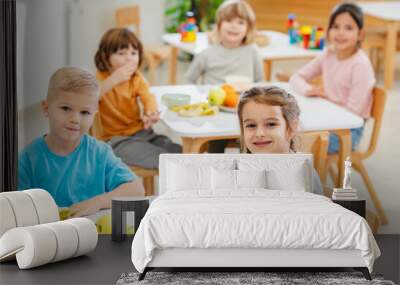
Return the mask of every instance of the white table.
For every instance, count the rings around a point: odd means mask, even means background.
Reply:
[[[359,2],[357,3],[362,9],[365,14],[374,18],[382,22],[386,31],[385,43],[384,48],[384,83],[386,88],[390,89],[393,85],[395,69],[395,59],[397,43],[397,34],[400,29],[400,1],[381,1],[377,2]]]
[[[259,31],[259,33],[266,35],[269,39],[269,43],[267,46],[258,48],[264,61],[265,80],[269,81],[271,76],[272,61],[279,60],[312,58],[321,53],[321,50],[310,50],[302,48],[298,46],[289,44],[289,37],[283,33],[275,31]],[[208,37],[207,33],[198,33],[197,36],[196,42],[192,43],[184,43],[180,41],[180,34],[176,33],[169,34],[165,34],[162,38],[164,42],[172,46],[170,62],[170,84],[176,84],[176,72],[177,56],[179,49],[192,55],[196,55],[208,47]]]
[[[161,95],[168,93],[183,93],[191,95],[191,103],[206,101],[207,94],[211,86],[191,85],[174,85],[168,86],[150,87],[151,92],[156,95],[159,105],[162,109],[161,116],[161,121],[175,134],[182,138],[183,150],[186,153],[199,153],[202,145],[210,140],[236,138],[240,137],[240,131],[238,119],[236,113],[220,112],[216,115],[212,116],[205,116],[188,118],[180,116],[161,105]],[[300,122],[302,131],[334,131],[339,137],[340,142],[339,159],[339,165],[344,166],[344,159],[351,154],[351,138],[350,129],[361,127],[364,122],[362,118],[343,108],[322,98],[311,98],[298,95],[293,92],[289,87],[288,83],[277,82],[275,83],[265,83],[265,85],[274,85],[285,89],[295,96],[301,110]],[[339,168],[339,182],[343,179],[343,171],[344,167]]]

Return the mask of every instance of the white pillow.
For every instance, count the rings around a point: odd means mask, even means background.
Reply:
[[[308,176],[310,175],[309,165],[306,160],[294,159],[290,157],[283,157],[276,156],[276,158],[266,159],[259,158],[251,159],[242,159],[238,160],[238,168],[241,170],[258,171],[262,169],[266,171],[267,188],[273,190],[307,191],[308,191],[310,183]]]
[[[267,173],[265,169],[257,171],[255,170],[236,170],[237,178],[237,186],[239,189],[242,188],[266,188],[268,187],[267,178]]]
[[[237,189],[237,187],[236,170],[230,169],[222,169],[212,168],[211,172],[212,180],[212,189],[215,190],[228,190],[232,191]]]
[[[202,189],[207,190],[211,189],[211,167],[205,166],[197,166],[173,163],[168,163],[167,168],[168,166],[167,173],[168,173],[166,187],[167,191],[184,191],[196,189]]]
[[[286,170],[282,169],[269,169],[266,171],[268,184],[268,189],[277,190],[300,191],[306,191],[308,183],[307,180],[307,169],[305,163],[301,163],[297,164],[293,164],[291,168]]]
[[[267,188],[267,179],[265,170],[238,170],[220,169],[212,168],[212,190],[239,190],[243,188]]]

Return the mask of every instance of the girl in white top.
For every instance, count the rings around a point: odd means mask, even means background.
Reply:
[[[295,98],[284,90],[277,87],[255,87],[242,93],[238,108],[238,114],[241,133],[240,139],[241,145],[241,152],[246,153],[294,153],[298,151],[297,132],[299,122],[300,110]],[[317,172],[313,169],[313,185],[314,193],[323,195],[323,188]]]
[[[195,84],[201,76],[203,84],[219,84],[224,83],[227,76],[236,75],[244,76],[255,82],[262,81],[264,75],[262,58],[258,52],[256,47],[253,43],[255,31],[255,16],[253,11],[249,4],[242,0],[227,0],[221,4],[216,13],[216,28],[214,32],[216,39],[215,44],[211,44],[207,49],[195,56],[194,60],[185,75],[186,80],[190,83]]]

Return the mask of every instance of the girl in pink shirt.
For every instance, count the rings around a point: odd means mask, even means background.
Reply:
[[[330,17],[327,33],[327,37],[330,45],[323,53],[308,64],[296,72],[290,79],[290,84],[293,90],[305,96],[322,97],[335,103],[366,119],[370,116],[370,111],[372,103],[372,90],[375,83],[375,78],[372,66],[367,56],[360,48],[362,40],[364,36],[363,25],[363,16],[361,8],[354,4],[350,3],[345,3],[336,7]],[[364,127],[351,129],[352,139],[352,146],[354,150],[360,141]],[[329,153],[334,153],[338,151],[339,147],[338,137],[334,134],[330,134]],[[322,75],[323,87],[311,85],[310,80]]]

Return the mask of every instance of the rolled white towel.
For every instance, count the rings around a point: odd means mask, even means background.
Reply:
[[[49,223],[59,221],[59,215],[58,208],[53,198],[50,193],[42,189],[30,189],[28,190],[24,190],[23,193],[28,194],[32,200],[34,204],[39,221],[39,224]]]
[[[69,223],[53,222],[55,223],[51,223],[43,224],[43,226],[48,228],[52,231],[56,238],[57,243],[57,247],[56,252],[51,262],[56,262],[62,260],[67,259],[75,255],[78,247],[78,233],[75,229],[71,228],[71,224]]]
[[[39,223],[38,215],[37,214],[33,201],[30,196],[22,191],[15,191],[11,192],[1,192],[1,196],[5,198],[9,201],[11,207],[14,215],[17,227],[22,227],[35,225]]]
[[[13,228],[5,233],[0,239],[0,261],[11,260],[16,257],[18,265],[20,269],[26,269],[42,265],[51,262],[55,255],[57,250],[57,241],[55,236],[51,229],[50,229],[41,225],[36,225],[34,226]]]
[[[5,196],[0,195],[0,237],[6,232],[10,229],[14,228],[17,226],[15,216],[13,210],[9,201]]]
[[[95,249],[98,241],[98,236],[97,229],[94,223],[90,220],[86,218],[75,218],[71,219],[65,220],[65,222],[71,224],[76,230],[78,234],[78,246],[76,251],[73,257],[79,256],[91,251]]]
[[[0,193],[0,237],[7,231],[15,227],[31,226],[33,225],[59,221],[59,217],[58,208],[52,196],[47,191],[40,189],[28,189],[30,190],[5,192]]]
[[[64,221],[25,227],[14,228],[7,231],[0,239],[0,261],[10,260],[16,257],[18,265],[20,269],[27,269],[42,265],[47,263],[54,262],[85,254],[95,249],[98,239],[96,227],[91,220],[84,218],[75,218]]]

